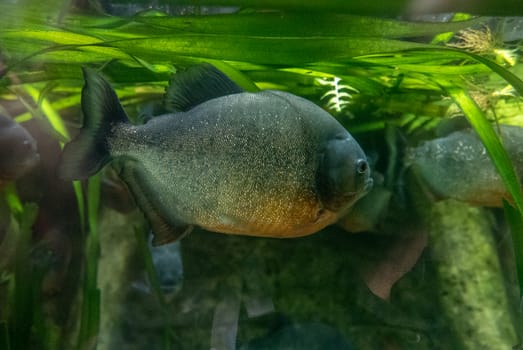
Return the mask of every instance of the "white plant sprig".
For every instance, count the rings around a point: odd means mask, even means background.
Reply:
[[[354,94],[359,92],[358,90],[349,85],[343,83],[342,79],[338,77],[330,77],[328,78],[316,78],[317,82],[321,85],[329,87],[329,89],[326,93],[322,95],[321,100],[327,100],[326,107],[338,113],[345,109],[351,102]]]

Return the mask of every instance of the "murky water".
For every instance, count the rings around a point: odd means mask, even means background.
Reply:
[[[12,1],[0,6],[6,29],[0,29],[0,334],[0,349],[203,349],[232,350],[291,349],[519,349],[522,325],[517,263],[523,255],[520,238],[522,226],[520,192],[523,169],[523,141],[519,43],[523,35],[521,17],[473,19],[465,24],[451,22],[466,19],[462,15],[430,13],[392,12],[386,16],[353,17],[344,6],[304,4],[305,12],[283,6],[227,2],[222,6],[173,5],[160,2],[64,2],[56,0],[46,10],[33,2]],[[293,128],[293,142],[283,148],[296,150],[312,170],[291,169],[265,150],[280,150],[270,136],[290,133],[280,121],[235,134],[236,141],[266,138],[255,159],[278,171],[273,181],[258,179],[247,189],[248,178],[217,171],[216,157],[227,154],[242,165],[250,156],[221,141],[231,149],[203,149],[210,141],[231,138],[232,124],[221,128],[229,132],[201,136],[192,146],[202,148],[202,157],[186,159],[185,177],[213,179],[216,198],[194,189],[198,200],[181,202],[167,179],[176,169],[163,162],[160,171],[143,171],[130,157],[117,159],[87,180],[72,182],[59,179],[63,147],[90,123],[88,116],[106,108],[116,114],[120,111],[103,103],[88,103],[102,88],[83,92],[82,67],[88,66],[106,78],[133,124],[140,125],[171,111],[162,101],[171,76],[203,62],[211,63],[243,91],[281,90],[306,98],[333,116],[349,132],[364,152],[374,187],[352,207],[335,213],[337,220],[311,235],[294,238],[259,237],[205,231],[201,221],[186,219],[197,201],[209,213],[228,212],[211,208],[233,189],[240,195],[293,174],[314,176],[295,198],[321,197],[334,188],[350,186],[343,163],[337,159],[342,149],[320,139],[318,149],[310,146],[322,127],[304,134]],[[246,210],[236,217],[217,216],[215,230],[255,221],[258,210],[264,212],[268,226],[278,214],[251,207],[244,198]],[[173,243],[154,247],[152,227],[161,230],[163,223],[176,229],[192,227],[192,232]],[[190,119],[193,101],[206,102],[206,79],[199,85],[188,79],[182,105],[191,107],[177,117]],[[155,157],[150,147],[162,143],[160,130],[138,145]],[[136,193],[146,184],[165,183],[157,192]],[[332,208],[319,199],[316,219]],[[111,141],[99,141],[94,152],[105,152]],[[273,199],[290,192],[282,185],[281,191],[271,188]],[[253,120],[264,111],[259,108],[242,116]],[[206,124],[222,120],[213,115],[201,117]],[[305,204],[288,205],[292,214]],[[329,175],[336,184],[325,188]],[[160,212],[164,207],[176,208],[167,214]],[[176,130],[183,138],[192,131]],[[146,212],[156,208],[158,217]],[[199,182],[189,180],[186,189]],[[190,175],[186,169],[201,169]],[[117,130],[115,122],[107,130]]]

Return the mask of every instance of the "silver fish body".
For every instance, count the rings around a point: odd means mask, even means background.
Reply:
[[[109,123],[104,141],[95,152],[105,157],[94,167],[83,168],[88,172],[97,169],[109,159],[114,159],[114,163],[152,225],[156,235],[155,243],[165,243],[196,225],[215,232],[275,237],[293,237],[311,234],[332,223],[366,193],[372,184],[365,155],[353,137],[329,114],[305,99],[281,91],[262,91],[257,93],[239,92],[223,95],[217,94],[185,111],[158,116],[139,126],[124,122],[121,107],[112,107],[120,117]],[[100,77],[87,75],[83,101],[87,104],[108,86]],[[66,148],[63,159],[74,158],[75,140]],[[65,173],[74,178],[83,175],[65,166]],[[171,227],[170,233],[159,234],[163,226]]]
[[[491,207],[501,207],[503,198],[510,200],[510,196],[503,183],[490,157],[481,141],[473,129],[466,129],[451,133],[447,136],[424,142],[419,146],[409,150],[406,161],[428,186],[435,195],[440,198],[451,198],[475,205]],[[517,173],[522,179],[523,173],[523,128],[509,125],[501,125],[499,130],[502,142],[510,157]]]

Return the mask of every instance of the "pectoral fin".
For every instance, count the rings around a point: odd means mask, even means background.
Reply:
[[[138,206],[142,211],[149,222],[153,232],[152,246],[156,246],[166,244],[178,240],[190,232],[193,227],[183,222],[179,222],[168,214],[162,204],[159,200],[160,196],[151,188],[147,184],[146,178],[147,174],[138,162],[131,160],[121,160],[113,163],[123,181],[127,184]]]

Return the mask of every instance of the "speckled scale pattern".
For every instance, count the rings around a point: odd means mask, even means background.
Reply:
[[[418,147],[410,150],[408,162],[412,164],[418,173],[436,195],[446,198],[452,198],[477,205],[497,207],[502,206],[502,198],[509,198],[509,195],[486,150],[476,133],[471,129],[453,132],[445,137],[425,142]],[[503,143],[520,177],[523,175],[523,128],[514,126],[502,125],[500,129]]]
[[[111,155],[116,156],[128,156],[141,163],[149,175],[149,181],[143,185],[142,190],[155,190],[166,212],[187,224],[194,224],[213,231],[239,234],[252,233],[262,236],[298,236],[312,233],[337,219],[337,214],[324,209],[316,191],[316,175],[324,142],[335,134],[344,133],[351,137],[331,116],[309,102],[298,97],[280,92],[265,91],[257,94],[244,93],[225,96],[206,102],[187,112],[161,116],[153,119],[143,126],[121,125],[110,141]]]

